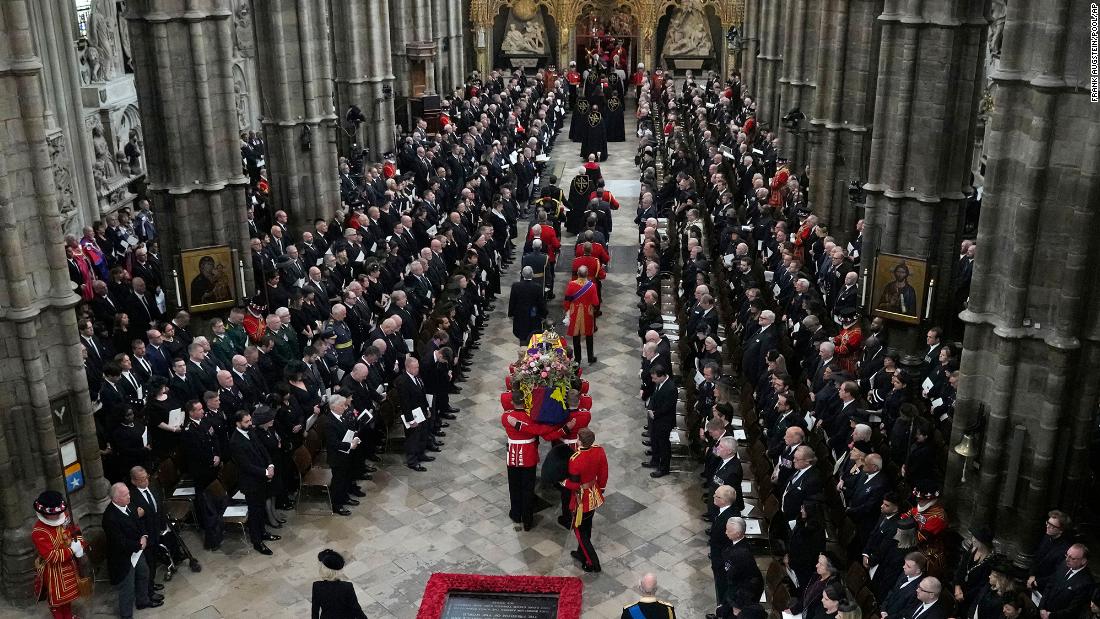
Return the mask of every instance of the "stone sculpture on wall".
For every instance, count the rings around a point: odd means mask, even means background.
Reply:
[[[547,53],[547,34],[541,13],[537,11],[529,12],[518,12],[514,8],[507,21],[507,25],[500,51],[506,55],[542,55]]]
[[[56,192],[56,197],[63,231],[67,233],[75,233],[81,226],[78,216],[78,207],[75,196],[73,173],[70,168],[71,158],[64,134],[60,131],[48,138],[49,151]]]
[[[93,149],[95,160],[93,164],[93,175],[98,193],[109,191],[110,187],[110,181],[120,174],[120,170],[115,155],[115,150],[111,148],[107,141],[102,124],[99,120],[95,118],[91,129]]]
[[[117,8],[114,0],[95,0],[92,8],[88,38],[89,42],[88,50],[95,49],[95,53],[86,50],[86,56],[94,55],[96,63],[88,62],[93,66],[98,68],[91,73],[91,82],[106,81],[124,73],[117,18]]]
[[[671,18],[666,35],[662,54],[665,58],[687,56],[696,57],[712,55],[714,49],[709,24],[704,14],[697,7],[679,8]]]

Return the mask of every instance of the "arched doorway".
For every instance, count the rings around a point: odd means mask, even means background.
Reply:
[[[638,22],[628,6],[623,6],[615,2],[601,2],[587,6],[578,16],[574,25],[576,35],[574,57],[577,61],[579,70],[584,71],[592,64],[597,57],[609,64],[618,56],[618,64],[614,66],[629,74],[640,58],[640,42]]]

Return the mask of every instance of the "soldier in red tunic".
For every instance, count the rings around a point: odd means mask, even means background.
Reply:
[[[32,530],[31,537],[38,554],[35,560],[36,574],[34,584],[36,600],[46,599],[54,619],[73,619],[71,603],[79,597],[79,571],[76,560],[84,555],[86,545],[79,529],[69,520],[63,496],[57,491],[44,491],[35,502],[33,507],[37,513],[37,521]]]
[[[567,406],[569,410],[569,415],[567,425],[562,427],[558,436],[551,435],[544,437],[555,442],[555,446],[548,455],[547,461],[558,455],[560,450],[569,455],[562,458],[568,467],[567,459],[576,452],[579,445],[578,432],[589,426],[592,416],[591,412],[592,400],[591,396],[583,395],[579,391],[571,389],[567,395]],[[561,514],[558,519],[558,523],[566,529],[572,528],[570,504],[573,496],[572,491],[563,486],[561,490]]]
[[[945,508],[939,503],[940,488],[934,481],[917,480],[913,492],[917,504],[902,517],[915,520],[917,527],[917,547],[928,559],[926,574],[943,579],[946,575],[946,541],[944,535],[949,525]]]
[[[852,376],[858,376],[857,365],[862,353],[862,335],[858,310],[849,307],[841,310],[838,316],[842,324],[842,328],[838,335],[832,339],[835,346],[835,356],[845,372]]]
[[[569,506],[573,513],[573,529],[578,541],[578,549],[570,552],[572,556],[581,562],[585,572],[601,572],[600,561],[591,542],[592,520],[595,511],[604,501],[603,495],[608,479],[608,464],[606,454],[601,446],[594,444],[595,435],[590,428],[578,430],[579,450],[570,458],[567,479],[561,483],[574,493]]]
[[[522,526],[524,531],[529,531],[533,526],[533,518],[534,494],[539,453],[538,438],[543,435],[549,435],[558,431],[557,427],[536,423],[528,412],[518,408],[502,413],[501,422],[507,435],[507,466],[510,503],[509,515],[517,530]],[[512,400],[522,398],[521,394],[513,392]]]

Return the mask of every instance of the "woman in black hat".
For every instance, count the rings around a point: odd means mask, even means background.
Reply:
[[[344,558],[338,553],[330,549],[326,549],[318,553],[320,580],[314,582],[312,588],[312,619],[367,619],[358,601],[352,583],[345,580],[342,571],[345,564]]]
[[[802,614],[807,619],[822,617],[825,613],[823,605],[823,594],[830,585],[837,584],[843,592],[843,585],[840,581],[840,564],[837,558],[829,551],[823,551],[818,556],[813,575],[807,583],[798,583],[804,587],[802,594],[798,599],[794,600],[787,612],[794,615]],[[843,597],[838,595],[834,600]]]
[[[971,530],[972,541],[970,551],[957,565],[954,576],[954,598],[957,604],[957,609],[960,617],[968,617],[973,614],[974,606],[983,588],[989,585],[992,566],[993,534],[986,527],[979,527]]]
[[[1013,613],[1014,609],[1006,611],[1005,607],[1012,605],[1014,599],[1018,594],[1018,586],[1013,574],[1015,570],[1011,563],[1005,556],[993,555],[984,563],[989,567],[987,581],[968,599],[966,609],[960,604],[957,616],[969,619],[1001,619]]]

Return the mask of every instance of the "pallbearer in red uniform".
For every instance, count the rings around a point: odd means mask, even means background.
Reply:
[[[535,423],[525,409],[515,408],[502,414],[501,421],[507,435],[507,466],[510,503],[509,515],[518,530],[521,524],[524,531],[529,531],[533,525],[534,494],[539,453],[538,437],[559,431],[556,427]],[[512,395],[513,404],[522,402],[522,394],[514,391]]]
[[[38,519],[32,530],[31,537],[38,554],[35,560],[36,575],[34,583],[36,600],[46,599],[54,619],[69,619],[73,617],[71,603],[80,596],[78,559],[84,556],[86,545],[79,529],[69,520],[63,496],[57,491],[44,491],[33,504]]]
[[[570,459],[568,470],[569,476],[561,483],[574,493],[570,507],[573,513],[573,528],[578,541],[578,550],[570,552],[572,556],[581,562],[585,572],[601,572],[600,561],[591,542],[592,520],[595,511],[604,501],[603,495],[608,479],[608,462],[603,447],[594,444],[595,436],[591,429],[585,428],[578,431],[579,449]]]
[[[565,78],[568,84],[569,106],[571,110],[575,107],[578,88],[582,81],[581,73],[577,69],[576,62],[572,60],[569,64],[569,68],[565,75]]]
[[[557,459],[563,466],[553,467],[562,470],[563,475],[568,466],[568,460],[577,450],[579,446],[578,432],[589,426],[592,416],[591,411],[592,401],[591,396],[583,395],[577,390],[571,389],[567,396],[567,405],[569,409],[569,423],[561,428],[559,435],[549,435],[543,438],[555,441],[555,445],[547,456],[547,464],[543,468],[543,477],[547,477],[547,468],[553,459]],[[573,495],[572,491],[563,486],[561,490],[561,514],[558,519],[558,523],[566,529],[572,528],[570,506]],[[561,479],[552,479],[552,483]]]
[[[597,359],[594,353],[594,344],[593,335],[596,329],[594,310],[599,305],[600,301],[595,283],[589,280],[589,273],[587,267],[579,267],[577,274],[577,279],[570,281],[566,286],[564,303],[568,321],[568,335],[572,338],[574,359],[579,363],[581,359],[580,339],[585,337],[589,363],[595,363]]]

